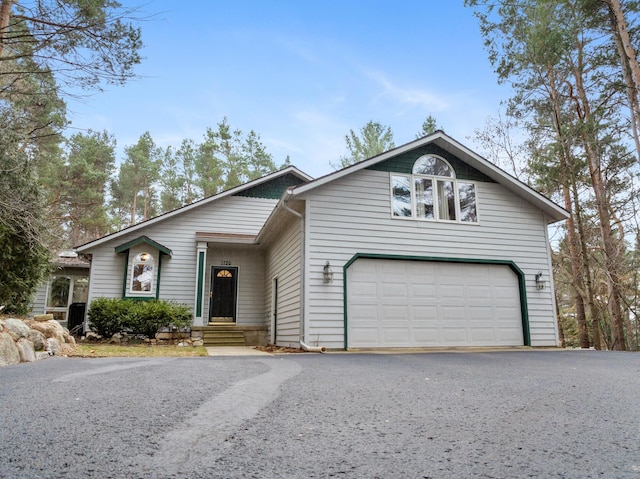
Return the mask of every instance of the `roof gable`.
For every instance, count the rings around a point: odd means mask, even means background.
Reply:
[[[287,188],[299,185],[307,182],[307,181],[292,173],[287,173],[271,180],[243,190],[236,193],[232,196],[238,196],[271,199],[279,199]]]
[[[199,208],[224,198],[231,196],[242,196],[242,192],[253,190],[253,193],[245,196],[257,197],[261,198],[264,196],[256,196],[256,192],[261,191],[275,191],[279,189],[280,193],[276,199],[281,197],[285,189],[291,187],[285,183],[296,183],[296,179],[303,183],[311,181],[313,178],[293,166],[288,167],[251,181],[220,193],[200,200],[185,206],[123,229],[115,233],[110,234],[75,248],[78,252],[86,251],[108,241],[114,240],[123,235],[131,233],[168,219],[194,209]],[[282,177],[286,178],[286,180],[278,181]],[[263,190],[257,188],[263,184]],[[272,186],[267,184],[273,182]]]
[[[463,180],[494,182],[494,180],[461,160],[453,154],[444,150],[435,144],[431,143],[400,154],[389,159],[370,165],[366,169],[389,172],[411,174],[413,170],[413,166],[416,160],[422,156],[428,154],[435,154],[447,160],[456,173],[456,178]]]
[[[140,244],[145,244],[157,250],[162,254],[172,257],[172,251],[168,248],[158,243],[146,236],[141,236],[137,238],[121,245],[115,247],[115,253],[122,253]]]
[[[522,182],[447,135],[442,131],[437,131],[432,134],[416,140],[345,168],[319,178],[306,184],[288,189],[282,200],[287,201],[293,197],[303,194],[321,186],[352,174],[363,169],[379,169],[386,168],[382,171],[388,171],[389,165],[396,165],[400,158],[409,158],[417,153],[411,153],[426,146],[437,147],[440,155],[448,159],[454,157],[471,168],[464,174],[479,173],[494,181],[535,206],[545,213],[551,222],[563,220],[569,218],[569,213],[563,208]]]

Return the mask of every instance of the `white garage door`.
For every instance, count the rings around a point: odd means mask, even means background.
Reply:
[[[507,265],[368,259],[359,258],[349,267],[347,273],[347,322],[348,348],[395,347],[499,346],[523,345],[523,338],[518,277]]]

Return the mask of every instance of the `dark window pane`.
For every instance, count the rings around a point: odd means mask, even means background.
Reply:
[[[434,219],[433,183],[431,179],[417,178],[415,180],[416,204],[416,213],[418,218],[429,219]]]
[[[393,216],[400,217],[412,217],[410,182],[409,176],[392,176],[392,206]]]
[[[460,212],[460,220],[466,222],[477,222],[476,194],[475,189],[475,185],[471,183],[458,183],[459,190]]]

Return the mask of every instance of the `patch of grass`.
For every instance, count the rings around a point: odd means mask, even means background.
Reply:
[[[96,343],[79,343],[74,351],[65,355],[72,357],[176,357],[188,357],[207,356],[207,351],[205,347],[199,347],[185,346],[181,347],[174,345],[155,345],[139,344],[123,345]]]

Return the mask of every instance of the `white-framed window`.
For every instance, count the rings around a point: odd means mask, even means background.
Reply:
[[[84,276],[69,274],[71,275],[56,275],[50,278],[47,289],[45,309],[45,313],[52,314],[56,320],[63,322],[67,321],[67,317],[69,306],[74,303],[86,303],[88,298],[88,276]]]
[[[136,295],[140,295],[149,296],[154,294],[153,287],[155,272],[155,262],[152,254],[145,252],[139,252],[133,259],[131,266],[130,288],[130,292]]]
[[[477,197],[475,183],[456,179],[455,171],[447,161],[435,155],[422,155],[414,164],[412,174],[391,174],[391,191],[392,217],[424,220],[474,223],[478,223],[477,206]]]

